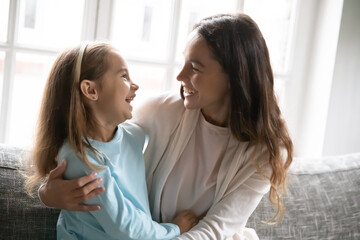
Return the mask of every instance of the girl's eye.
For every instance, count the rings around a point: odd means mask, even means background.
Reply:
[[[129,80],[128,78],[128,74],[124,74],[123,73],[122,78],[126,78],[124,79]]]

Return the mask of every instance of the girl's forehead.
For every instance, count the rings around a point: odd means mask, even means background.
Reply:
[[[127,68],[127,64],[126,60],[122,57],[119,51],[111,51],[109,54],[108,58],[109,60],[110,65],[115,66],[113,67],[118,67],[122,66],[126,68]]]

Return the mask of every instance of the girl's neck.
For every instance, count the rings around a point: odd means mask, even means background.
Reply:
[[[88,136],[92,139],[102,142],[108,142],[112,140],[114,136],[116,128],[116,126],[110,126],[98,125],[95,127],[89,127]]]

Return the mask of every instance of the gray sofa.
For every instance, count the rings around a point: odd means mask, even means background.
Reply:
[[[288,190],[284,200],[286,211],[283,222],[278,225],[268,225],[262,222],[270,217],[273,212],[273,208],[269,202],[267,196],[263,199],[249,220],[247,226],[256,229],[260,239],[360,239],[360,153],[346,158],[350,164],[340,167],[334,167],[329,164],[325,167],[319,167],[319,161],[306,161],[314,166],[313,170],[306,164],[298,164],[301,159],[294,164],[295,170],[289,175]],[[37,198],[30,198],[23,192],[23,178],[19,170],[23,169],[24,165],[22,161],[26,152],[21,149],[0,144],[0,239],[56,239],[56,223],[59,210],[45,208]],[[344,162],[340,156],[337,162]]]

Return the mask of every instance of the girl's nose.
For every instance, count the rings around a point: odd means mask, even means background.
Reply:
[[[136,91],[140,88],[139,87],[137,84],[133,83],[131,83],[131,86],[130,86],[132,90]]]

